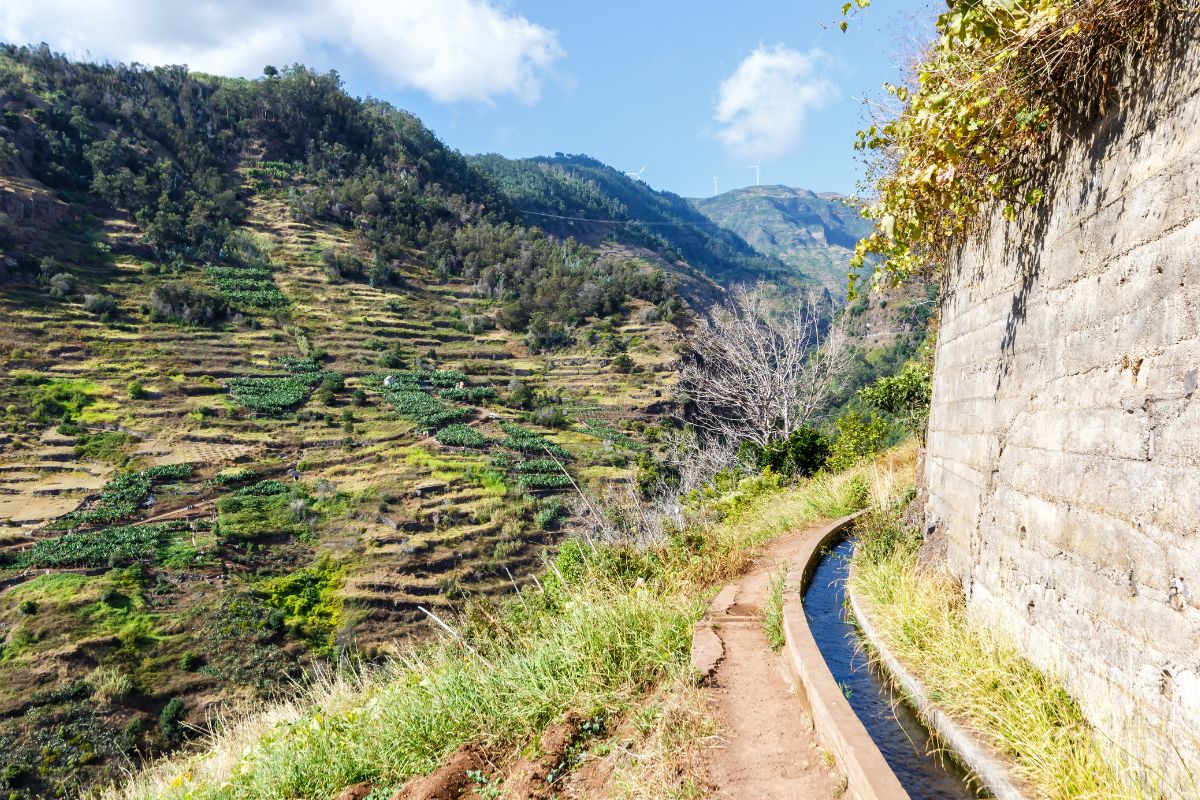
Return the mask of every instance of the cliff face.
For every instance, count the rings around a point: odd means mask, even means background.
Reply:
[[[945,533],[947,568],[961,580],[973,612],[1008,633],[1037,664],[1060,675],[1094,724],[1119,747],[1143,756],[1174,775],[1200,775],[1200,377],[1200,70],[1200,33],[1191,19],[1115,87],[1106,114],[1084,130],[1062,137],[1043,207],[1011,224],[998,219],[961,251],[949,268],[937,353],[925,475],[928,482],[927,526]]]

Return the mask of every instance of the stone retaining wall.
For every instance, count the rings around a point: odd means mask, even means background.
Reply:
[[[961,580],[972,611],[1006,630],[1036,663],[1061,675],[1092,721],[1115,743],[1169,769],[1177,783],[1189,768],[1194,779],[1184,794],[1200,796],[1200,424],[1200,69],[1200,31],[1191,23],[1172,35],[1111,93],[1108,111],[1093,125],[1062,143],[1044,206],[1011,224],[998,219],[949,266],[938,342],[925,472],[928,488],[926,525],[945,536],[947,568]]]

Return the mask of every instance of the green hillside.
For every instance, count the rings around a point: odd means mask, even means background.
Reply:
[[[870,232],[872,224],[864,219],[839,195],[783,186],[753,186],[726,192],[714,197],[688,199],[692,206],[718,225],[738,235],[760,253],[779,259],[799,273],[818,281],[837,296],[845,296],[849,263],[856,242]]]
[[[763,280],[794,288],[807,282],[806,277],[772,255],[757,251],[735,231],[727,230],[691,206],[687,200],[670,192],[658,191],[584,154],[514,160],[491,154],[471,158],[472,163],[494,179],[511,202],[524,213],[526,222],[560,236],[570,236],[595,244],[616,243],[653,252],[685,275],[684,288],[704,289],[693,282],[713,280],[724,286]]]
[[[0,779],[9,797],[69,796],[139,760],[173,748],[211,712],[290,690],[311,666],[339,658],[382,659],[411,634],[432,630],[426,611],[448,613],[465,597],[505,593],[572,524],[574,484],[596,488],[628,480],[644,429],[653,432],[673,374],[680,306],[670,277],[657,264],[557,239],[529,226],[486,177],[403,110],[347,96],[336,77],[295,67],[249,81],[210,77],[183,70],[74,63],[47,51],[0,47],[0,520]]]

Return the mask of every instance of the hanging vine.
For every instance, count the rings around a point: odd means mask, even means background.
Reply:
[[[930,275],[943,263],[950,248],[976,227],[988,212],[998,207],[1009,220],[1045,198],[1043,179],[1048,140],[1062,120],[1103,113],[1114,76],[1134,44],[1143,52],[1155,44],[1167,16],[1193,13],[1187,0],[947,0],[949,7],[936,21],[937,38],[916,66],[907,85],[884,85],[892,102],[877,107],[879,117],[857,135],[856,149],[865,153],[872,196],[860,205],[863,214],[877,223],[873,232],[858,244],[852,263],[851,294],[866,271],[874,284],[894,285],[913,275]],[[842,30],[871,0],[844,3]]]

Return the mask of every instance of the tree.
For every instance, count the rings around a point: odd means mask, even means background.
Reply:
[[[692,423],[707,434],[733,442],[749,441],[761,447],[773,441],[787,439],[792,432],[812,421],[830,399],[839,374],[849,365],[850,353],[844,322],[828,299],[808,296],[777,310],[771,308],[765,287],[737,288],[728,301],[699,321],[683,363],[680,380],[681,393],[691,408]]]

